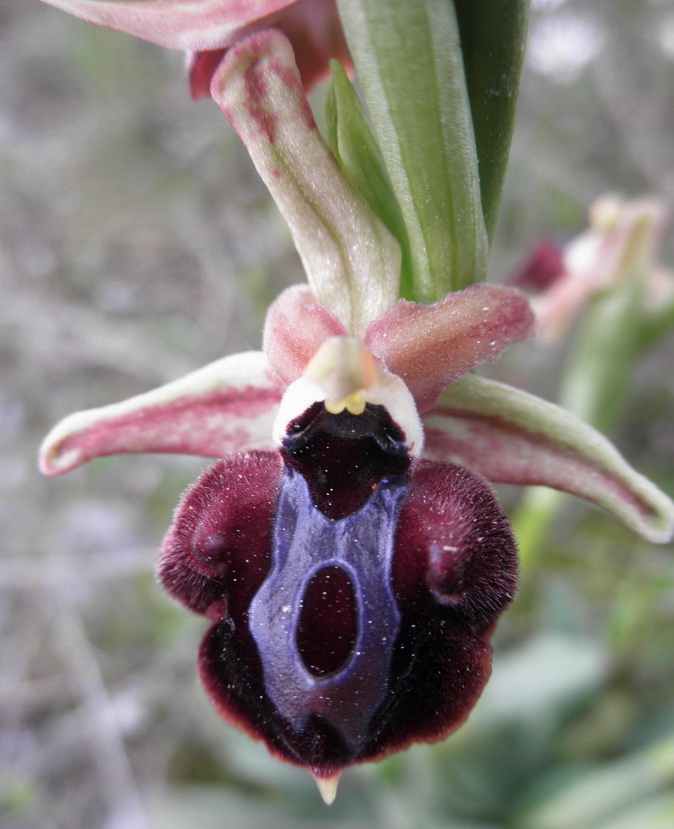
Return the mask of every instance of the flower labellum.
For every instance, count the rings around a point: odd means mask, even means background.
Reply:
[[[411,423],[397,423],[385,406],[371,401],[368,388],[353,388],[381,369],[350,342],[327,341],[302,380],[315,387],[316,359],[330,387],[343,394],[344,407],[318,399],[286,424],[279,453],[258,452],[222,459],[202,475],[185,496],[165,541],[158,576],[171,596],[212,620],[199,654],[200,675],[210,697],[222,715],[266,743],[272,752],[330,781],[350,763],[378,758],[416,741],[438,740],[464,721],[490,674],[489,635],[498,616],[513,597],[516,581],[516,548],[507,520],[483,478],[453,464],[419,460],[420,445],[408,439],[420,429],[415,415]],[[351,364],[335,364],[330,372],[329,359],[351,356]],[[286,394],[299,400],[292,386]]]

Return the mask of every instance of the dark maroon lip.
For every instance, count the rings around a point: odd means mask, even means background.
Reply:
[[[206,690],[221,715],[266,742],[272,753],[326,777],[350,764],[380,757],[415,742],[437,740],[464,721],[489,676],[491,653],[488,640],[496,619],[514,594],[516,575],[515,547],[508,523],[485,480],[455,464],[410,460],[403,433],[384,407],[368,404],[361,414],[330,413],[318,402],[289,424],[280,452],[255,452],[222,459],[204,474],[184,498],[166,540],[159,569],[160,580],[174,597],[213,620],[200,648],[199,671]]]
[[[376,474],[376,485],[360,505],[335,519],[314,504],[307,477],[277,452],[254,452],[222,459],[206,471],[185,496],[166,539],[159,568],[159,579],[174,598],[212,621],[200,648],[198,673],[218,713],[266,745],[277,756],[327,778],[350,764],[376,759],[416,742],[439,740],[461,724],[473,706],[489,676],[491,656],[489,637],[498,617],[514,595],[517,571],[515,546],[508,523],[485,480],[461,467],[439,462],[406,460],[404,472],[391,475]],[[381,459],[381,446],[373,439],[368,450]],[[314,477],[309,458],[301,461]]]

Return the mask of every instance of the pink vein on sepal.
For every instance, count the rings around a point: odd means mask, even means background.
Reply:
[[[47,475],[62,474],[93,458],[117,453],[158,452],[180,453],[214,457],[250,449],[272,448],[271,431],[283,386],[260,351],[226,357],[173,383],[123,402],[74,414],[61,421],[46,438],[40,452],[40,470]]]

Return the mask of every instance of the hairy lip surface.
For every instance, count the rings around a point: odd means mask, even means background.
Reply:
[[[353,763],[377,759],[416,741],[438,741],[462,723],[490,675],[491,651],[488,641],[494,623],[513,595],[516,581],[515,545],[507,521],[484,480],[460,466],[430,461],[409,462],[402,474],[378,477],[365,502],[341,519],[330,518],[313,503],[306,478],[277,452],[253,452],[216,461],[186,494],[165,541],[158,577],[174,598],[212,620],[199,652],[199,673],[209,696],[221,716],[263,741],[276,756],[327,778]],[[318,668],[308,663],[322,649]]]

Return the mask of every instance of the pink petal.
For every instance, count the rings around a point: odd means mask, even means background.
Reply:
[[[345,329],[336,317],[326,308],[318,304],[310,290],[306,286],[298,285],[285,290],[270,307],[266,317],[263,340],[263,348],[272,367],[287,385],[302,376],[305,368],[323,342],[331,337],[346,334]]]
[[[398,295],[400,252],[398,244],[357,191],[350,184],[318,131],[305,95],[289,41],[279,31],[269,30],[252,35],[229,49],[213,79],[211,94],[246,146],[258,171],[271,193],[289,226],[313,293],[320,304],[330,309],[350,333],[360,335],[369,322],[390,307]]]
[[[199,51],[217,49],[228,46],[251,31],[263,21],[265,26],[273,25],[276,13],[293,4],[297,0],[145,0],[126,2],[102,2],[98,0],[41,0],[46,3],[76,16],[84,21],[105,26],[171,49]]]
[[[110,454],[138,452],[167,452],[217,457],[242,450],[274,448],[271,437],[273,422],[284,387],[269,366],[263,352],[248,352],[227,357],[162,387],[119,403],[70,415],[58,424],[45,439],[40,451],[39,468],[45,475],[57,475],[68,471],[93,458]]]
[[[520,341],[533,333],[534,316],[524,296],[518,290],[477,283],[461,291],[451,293],[434,305],[422,305],[400,299],[383,315],[368,326],[364,340],[378,358],[382,359],[389,370],[403,379],[413,394],[420,412],[428,410],[443,388],[479,363],[493,361],[507,345]]]
[[[674,503],[652,483],[629,465],[606,438],[572,414],[551,403],[508,386],[472,376],[466,376],[448,388],[424,418],[426,437],[425,455],[434,459],[459,463],[481,473],[494,482],[516,484],[541,484],[570,493],[595,503],[614,513],[636,532],[655,543],[669,541],[674,533]]]
[[[289,39],[294,49],[297,65],[305,90],[309,91],[317,83],[325,79],[329,74],[329,61],[336,58],[349,72],[353,68],[334,0],[299,0],[282,15],[274,26],[282,31]]]

